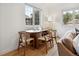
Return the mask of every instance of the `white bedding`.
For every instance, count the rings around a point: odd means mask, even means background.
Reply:
[[[73,45],[78,55],[79,55],[79,34],[74,38],[73,43]]]

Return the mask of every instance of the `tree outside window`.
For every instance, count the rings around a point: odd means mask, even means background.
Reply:
[[[75,22],[78,23],[79,21],[79,10],[71,10],[67,11],[64,11],[63,14],[63,20],[64,24],[71,24]]]

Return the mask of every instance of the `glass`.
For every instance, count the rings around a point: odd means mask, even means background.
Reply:
[[[75,19],[79,19],[79,10],[75,10],[74,13],[75,11]]]
[[[26,19],[25,17],[26,25],[33,25],[33,8],[30,6],[26,5],[25,8],[25,15]]]
[[[39,25],[39,10],[36,10],[35,13],[35,25]]]
[[[25,5],[25,19],[26,25],[40,25],[40,9],[37,8],[29,5]]]
[[[64,24],[70,23],[68,22],[72,20],[73,20],[73,11],[64,11],[63,14],[63,20]]]

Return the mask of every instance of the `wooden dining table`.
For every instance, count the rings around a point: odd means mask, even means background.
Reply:
[[[26,32],[30,34],[30,37],[34,38],[33,48],[34,47],[35,48],[39,48],[39,43],[38,39],[39,35],[42,31],[43,30],[27,30]]]

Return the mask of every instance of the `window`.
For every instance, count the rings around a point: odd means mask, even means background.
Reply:
[[[68,10],[63,12],[63,20],[64,24],[70,24],[74,23],[79,24],[79,9],[75,9],[73,10]]]
[[[39,25],[39,11],[37,9],[35,12],[35,25]]]
[[[79,19],[79,10],[75,10],[75,19]]]
[[[40,25],[40,9],[37,8],[29,5],[25,5],[25,17],[26,25]]]

